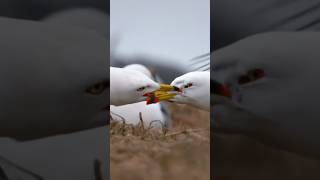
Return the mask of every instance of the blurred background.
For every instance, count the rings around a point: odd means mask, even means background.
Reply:
[[[120,0],[110,0],[110,10],[111,14],[110,19],[111,55],[111,65],[118,66],[131,63],[142,63],[146,65],[152,66],[159,70],[160,77],[167,81],[171,82],[174,78],[183,73],[188,72],[190,63],[190,59],[196,56],[210,52],[210,0],[204,0],[199,1],[189,0],[178,0],[172,1],[168,0],[158,1],[138,0],[140,1]],[[162,72],[167,71],[167,74]]]
[[[73,179],[82,180],[100,180],[108,178],[108,147],[108,134],[107,127],[100,127],[73,133],[53,136],[27,141],[20,142],[10,138],[0,138],[0,180],[6,180],[69,180]],[[87,24],[91,28],[102,33],[103,38],[107,39],[109,26],[108,26],[109,0],[13,0],[2,0],[0,3],[0,18],[5,19],[8,23],[13,22],[18,22],[15,20],[29,20],[21,22],[24,24],[31,24],[42,23],[43,19],[50,17],[50,20],[53,25],[48,27],[58,27],[62,30],[72,29],[81,32],[81,27],[68,27],[72,24],[92,22]],[[55,37],[56,33],[50,34],[53,31],[43,32],[44,35]],[[24,29],[20,29],[21,34],[26,34]],[[14,49],[13,52],[19,54],[19,49]],[[24,42],[29,44],[32,49],[32,42]],[[39,52],[48,52],[40,48]],[[5,119],[1,119],[2,124],[6,122]],[[21,121],[27,121],[32,119],[21,119]],[[39,38],[50,39],[39,35]],[[7,24],[0,24],[4,28]],[[67,14],[66,18],[62,18]]]
[[[137,0],[139,1],[121,0],[110,0],[111,11],[110,23],[111,41],[118,41],[115,47],[110,47],[118,53],[126,56],[139,54],[154,55],[166,58],[176,59],[183,63],[190,58],[206,53],[210,50],[210,0],[204,0],[199,1],[189,0],[177,0],[173,1],[167,0],[159,1]],[[164,60],[165,63],[170,63]],[[173,63],[176,65],[177,61]]]

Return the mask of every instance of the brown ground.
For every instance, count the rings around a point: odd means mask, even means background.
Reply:
[[[184,105],[173,105],[171,107],[173,114],[173,127],[168,130],[161,130],[149,129],[140,125],[135,127],[113,122],[110,126],[111,131],[110,148],[110,174],[111,180],[177,180],[181,179],[186,180],[210,180],[210,133],[209,135],[210,120],[209,113]]]

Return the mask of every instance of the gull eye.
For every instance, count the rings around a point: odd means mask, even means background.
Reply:
[[[136,90],[138,91],[142,91],[147,87],[141,87]]]
[[[184,88],[188,88],[192,86],[193,84],[192,83],[188,83],[188,84],[184,86]]]
[[[260,69],[256,68],[258,69],[249,70],[245,75],[241,75],[238,79],[238,83],[241,85],[242,84],[244,84],[258,80],[264,77],[265,75],[265,74],[264,70]]]
[[[98,83],[97,83],[89,87],[86,91],[88,93],[94,95],[98,95],[105,91],[108,86],[108,82],[106,81]]]

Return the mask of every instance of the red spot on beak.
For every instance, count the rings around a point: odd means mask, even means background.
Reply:
[[[154,96],[147,96],[146,103],[147,105],[157,103],[159,102],[159,98]]]

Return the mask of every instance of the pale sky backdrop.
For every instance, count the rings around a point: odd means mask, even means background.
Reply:
[[[170,59],[187,60],[195,56],[210,52],[210,0],[111,0],[110,5],[111,16],[110,19],[111,41],[111,48],[116,47],[117,54],[125,55],[148,54],[163,57],[167,57]],[[118,42],[116,46],[112,46],[114,42]]]

